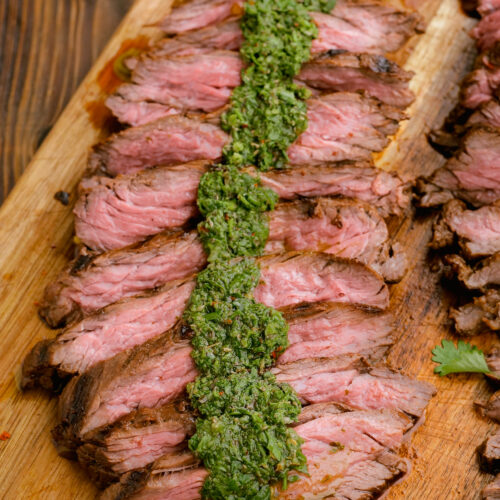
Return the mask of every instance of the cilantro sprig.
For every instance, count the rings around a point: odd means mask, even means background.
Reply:
[[[451,340],[443,340],[441,346],[436,346],[432,351],[433,356],[431,360],[439,364],[433,371],[441,376],[445,376],[451,373],[490,373],[491,371],[488,367],[486,360],[482,351],[475,347],[459,339],[457,347]]]

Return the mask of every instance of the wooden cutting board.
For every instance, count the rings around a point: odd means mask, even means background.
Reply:
[[[93,499],[97,491],[76,464],[58,457],[50,439],[50,430],[56,422],[56,400],[41,391],[18,392],[16,378],[22,359],[36,341],[55,335],[37,318],[37,302],[41,299],[44,286],[53,280],[72,255],[73,218],[70,210],[53,199],[54,192],[62,189],[70,192],[74,202],[76,185],[84,172],[89,147],[110,132],[102,100],[115,84],[111,68],[113,59],[128,48],[144,46],[148,39],[160,36],[158,30],[150,25],[169,12],[171,0],[137,0],[130,12],[58,121],[0,211],[0,434],[6,430],[12,437],[0,443],[0,499]],[[419,428],[405,452],[413,464],[412,473],[389,492],[388,499],[448,500],[480,498],[480,490],[492,477],[479,472],[475,450],[493,427],[492,423],[480,417],[473,408],[473,401],[487,399],[492,391],[484,379],[479,375],[441,378],[433,374],[430,350],[444,338],[451,338],[446,312],[453,298],[442,289],[438,277],[431,272],[427,254],[433,214],[391,222],[391,229],[408,253],[410,268],[406,278],[391,289],[392,304],[397,316],[399,340],[392,350],[389,359],[391,364],[411,376],[434,383],[439,393],[429,405],[426,422]],[[442,123],[456,98],[459,82],[470,67],[474,54],[473,43],[466,34],[475,22],[461,14],[457,0],[412,0],[428,23],[426,34],[415,38],[396,56],[399,62],[416,73],[411,85],[418,97],[394,141],[376,161],[382,168],[393,169],[409,177],[427,174],[443,164],[443,159],[428,146],[425,134]],[[483,348],[489,348],[495,340],[495,335],[484,335],[475,342]]]

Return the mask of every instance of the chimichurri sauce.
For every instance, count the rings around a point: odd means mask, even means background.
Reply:
[[[247,66],[242,70],[242,84],[233,93],[229,110],[222,116],[222,126],[233,138],[224,151],[222,161],[202,177],[198,193],[198,206],[204,219],[198,226],[200,237],[208,256],[209,266],[198,275],[196,287],[183,317],[193,331],[193,358],[201,375],[187,387],[191,403],[199,415],[195,435],[189,440],[189,447],[203,462],[209,473],[202,490],[203,497],[211,500],[270,499],[272,482],[281,481],[283,487],[299,478],[295,472],[307,472],[306,460],[301,451],[301,440],[288,425],[296,421],[301,409],[300,401],[289,385],[277,383],[274,376],[266,370],[286,348],[288,327],[281,313],[255,301],[251,293],[260,281],[260,270],[252,257],[261,255],[269,234],[268,212],[274,209],[278,197],[273,191],[263,187],[258,179],[239,170],[251,164],[261,171],[286,167],[288,162],[287,149],[307,126],[306,89],[292,82],[303,63],[309,59],[312,40],[317,36],[317,28],[308,14],[310,10],[329,12],[336,3],[331,0],[249,0],[245,5],[241,26],[245,40],[240,52]]]

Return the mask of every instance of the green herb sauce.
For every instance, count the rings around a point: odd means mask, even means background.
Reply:
[[[202,489],[203,497],[212,500],[271,499],[270,484],[280,480],[284,489],[289,482],[299,479],[293,472],[307,472],[305,458],[301,451],[301,440],[288,425],[296,421],[301,409],[300,402],[289,385],[276,383],[274,375],[265,371],[288,345],[288,327],[281,313],[256,302],[251,295],[260,280],[260,270],[251,257],[261,255],[269,233],[268,211],[274,210],[278,195],[261,185],[260,180],[238,170],[252,164],[262,171],[285,167],[288,162],[287,150],[291,144],[307,127],[307,110],[305,102],[309,92],[293,83],[293,79],[309,56],[312,41],[317,35],[317,29],[307,10],[330,11],[336,2],[331,0],[248,0],[241,25],[245,40],[241,50],[246,66],[242,73],[242,85],[233,92],[230,109],[222,116],[222,126],[231,136],[232,140],[223,152],[223,161],[202,177],[198,193],[198,206],[204,219],[198,226],[200,237],[208,256],[209,266],[197,276],[197,284],[184,315],[193,332],[193,358],[201,374],[188,388],[191,403],[199,415],[195,434],[189,441],[190,448],[201,460],[210,473]]]

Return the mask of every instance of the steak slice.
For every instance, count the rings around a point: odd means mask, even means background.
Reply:
[[[491,49],[479,55],[476,60],[475,68],[463,81],[460,91],[460,101],[463,106],[470,109],[475,109],[489,102],[497,93],[500,86],[500,42],[497,42]]]
[[[379,275],[361,263],[336,258],[324,253],[291,253],[259,258],[261,277],[260,283],[254,291],[254,296],[257,301],[271,307],[278,308],[301,303],[313,303],[327,301],[365,305],[385,310],[389,304],[389,296],[387,286]]]
[[[192,278],[181,281],[168,283],[159,289],[120,301],[101,310],[66,328],[55,339],[42,341],[35,345],[24,361],[22,385],[26,389],[37,383],[51,390],[61,378],[80,373],[99,362],[140,344],[163,333],[173,326],[182,314],[196,282]],[[266,305],[278,307],[325,301],[359,304],[382,309],[388,306],[389,297],[387,286],[381,277],[361,263],[337,258],[327,254],[317,253],[300,254],[292,252],[260,259],[262,283],[255,289],[255,299]],[[182,337],[186,330],[179,325]],[[272,283],[280,283],[278,287]]]
[[[469,289],[483,289],[494,286],[500,286],[500,251],[492,256],[482,260],[477,263],[471,268],[460,255],[450,255],[445,258],[446,262],[451,265],[459,280]]]
[[[276,374],[278,382],[285,382],[291,385],[303,402],[308,403],[334,402],[344,404],[356,409],[391,409],[401,411],[415,418],[421,417],[431,397],[435,394],[436,390],[431,384],[415,380],[385,368],[374,368],[369,366],[361,360],[359,356],[350,355],[336,358],[325,358],[307,359],[285,364],[281,364],[271,370]]]
[[[72,379],[64,389],[59,402],[60,423],[52,432],[58,446],[63,449],[71,449],[80,443],[82,437],[104,426],[112,424],[122,417],[137,409],[146,408],[156,408],[173,401],[183,394],[187,384],[196,378],[197,372],[190,354],[192,350],[189,340],[181,340],[170,331],[131,350],[122,352],[107,361],[98,363],[81,375]]]
[[[116,93],[106,100],[106,105],[121,122],[133,125],[141,125],[153,119],[160,118],[157,114],[139,113],[132,111],[145,103],[156,103],[162,105],[164,110],[163,116],[174,114],[181,114],[187,111],[198,111],[213,112],[229,103],[233,89],[241,84],[241,71],[244,65],[238,52],[216,50],[179,57],[159,57],[153,53],[144,53],[137,62],[132,72],[131,83],[121,84]]]
[[[179,500],[197,500],[201,499],[201,489],[208,473],[205,469],[192,466],[183,470],[178,471],[170,467],[169,464],[164,464],[160,461],[152,471],[146,470],[136,471],[126,474],[121,478],[120,482],[111,486],[107,489],[99,496],[99,500],[122,500],[126,499],[141,500],[158,500],[162,499]]]
[[[497,129],[486,127],[478,127],[470,130],[465,137],[462,150],[457,157],[452,158],[441,168],[436,171],[428,180],[419,182],[419,186],[422,196],[420,202],[423,207],[433,206],[445,203],[455,197],[459,198],[476,206],[486,205],[500,199],[500,136]]]
[[[133,127],[113,135],[104,142],[95,146],[89,158],[89,171],[94,172],[103,172],[113,175],[135,172],[144,168],[159,165],[170,165],[202,159],[213,160],[220,158],[223,146],[228,142],[229,136],[223,132],[218,125],[204,121],[178,116],[170,116],[139,127]]]
[[[394,317],[389,313],[376,311],[362,307],[343,304],[327,303],[305,309],[301,308],[293,308],[283,311],[289,326],[288,334],[289,346],[279,359],[280,364],[287,363],[307,358],[328,357],[350,354],[360,354],[372,362],[379,361],[394,342],[393,335]]]
[[[195,433],[195,416],[185,400],[180,400],[154,409],[146,408],[134,411],[119,420],[112,425],[95,430],[84,437],[84,444],[77,449],[78,459],[80,463],[86,470],[93,481],[103,487],[108,484],[119,480],[120,475],[135,469],[142,469],[167,454],[172,461],[180,458],[182,464],[186,455],[186,439]]]
[[[200,111],[211,112],[228,104],[234,88],[241,84],[242,60],[237,52],[217,50],[210,52],[204,51],[182,57],[160,57],[155,50],[142,55],[135,65],[132,74],[132,82],[121,85],[115,93],[107,99],[106,104],[120,122],[135,126],[141,125],[164,116],[189,111]],[[304,65],[296,79],[311,87],[329,92],[336,91],[362,92],[387,104],[404,108],[412,103],[414,96],[407,86],[414,73],[405,72],[396,64],[381,56],[366,54],[356,54],[335,51],[326,53]],[[151,113],[139,112],[146,109],[152,109]],[[163,114],[159,113],[159,106],[163,106]]]
[[[482,491],[482,498],[485,500],[500,500],[500,474],[498,474],[493,481],[488,484]]]
[[[496,128],[500,128],[500,102],[496,99],[491,99],[482,105],[472,114],[467,123],[469,127],[480,125],[484,126],[488,126]]]
[[[195,230],[188,233],[161,233],[143,243],[97,255],[84,252],[60,274],[56,281],[46,288],[40,313],[52,327],[62,326],[67,319],[78,320],[84,315],[145,290],[160,286],[171,280],[185,278],[202,269],[206,264],[206,256]],[[319,198],[279,204],[274,212],[270,213],[270,234],[264,253],[275,253],[286,250],[315,250],[363,262],[377,271],[388,281],[398,281],[404,274],[406,267],[406,255],[395,246],[390,246],[386,224],[375,209],[362,203],[353,201]]]
[[[478,3],[478,7],[477,9],[479,13],[483,16],[484,16],[496,10],[500,9],[500,0],[479,0]]]
[[[479,50],[484,51],[491,49],[496,43],[500,41],[500,11],[494,10],[483,17],[470,33],[476,39],[478,48]]]
[[[165,285],[167,282],[188,277],[204,268],[206,264],[206,256],[196,231],[189,232],[161,233],[144,242],[121,249],[109,251],[99,255],[85,251],[64,270],[60,273],[55,282],[47,286],[39,313],[52,328],[63,326],[74,321],[79,321],[84,317],[104,307],[136,294]]]
[[[376,55],[361,53],[352,53],[341,51],[329,51],[305,64],[297,78],[311,87],[328,91],[363,91],[367,96],[375,97],[384,103],[397,107],[405,108],[413,102],[414,96],[408,85],[414,73],[402,70],[397,64],[380,55]]]
[[[496,391],[489,399],[486,403],[475,403],[480,407],[480,411],[483,416],[490,418],[496,422],[500,424],[500,391]]]
[[[317,164],[334,161],[353,160],[370,160],[372,152],[382,151],[389,142],[388,136],[393,135],[398,129],[400,121],[405,118],[405,114],[399,109],[383,104],[376,99],[365,97],[357,93],[339,92],[308,100],[308,127],[287,150],[291,164],[302,165]]]
[[[376,168],[368,162],[341,162],[314,166],[295,167],[284,170],[278,170],[260,173],[260,179],[265,186],[274,190],[283,199],[291,200],[297,197],[328,196],[339,196],[357,199],[368,203],[377,208],[383,217],[391,215],[399,215],[409,206],[408,188],[410,184],[404,182],[393,172],[389,172]]]
[[[317,39],[313,40],[312,47],[313,52],[321,52],[332,49],[341,49],[353,52],[368,52],[375,53],[393,52],[397,50],[414,34],[422,31],[422,23],[419,14],[399,10],[386,3],[370,0],[339,0],[329,15],[312,11],[311,15],[319,30],[319,35]],[[221,0],[194,0],[175,9],[157,25],[168,34],[177,34],[211,25],[235,15],[242,14],[243,0],[228,2]]]
[[[445,205],[439,219],[434,226],[434,234],[431,246],[436,249],[452,245],[456,238],[467,257],[474,258],[490,255],[496,252],[500,252],[500,201],[476,210],[467,210],[465,204],[458,200],[452,200]]]
[[[339,92],[307,100],[308,129],[289,147],[288,153],[292,164],[305,165],[344,160],[370,160],[372,151],[382,151],[389,141],[387,137],[397,132],[399,121],[406,116],[401,110],[381,103],[378,99],[371,98],[355,93]],[[112,175],[133,173],[148,167],[198,160],[203,158],[213,160],[221,157],[223,148],[230,138],[216,125],[199,119],[176,116],[168,116],[144,125],[130,128],[113,135],[104,142],[95,146],[89,160],[89,171],[102,171]]]
[[[119,176],[115,179],[99,176],[84,179],[79,187],[81,193],[74,210],[76,235],[89,247],[99,250],[119,248],[136,242],[166,229],[171,229],[184,225],[198,213],[196,207],[197,189],[200,177],[206,171],[202,161],[171,167],[158,167],[141,171],[134,174]],[[408,183],[404,183],[396,174],[377,169],[368,163],[347,163],[299,167],[260,173],[254,169],[246,169],[249,174],[260,177],[263,185],[276,191],[282,199],[290,200],[299,197],[326,196],[344,196],[367,202],[378,209],[382,216],[401,213],[409,204]]]
[[[303,449],[310,465],[314,463],[320,463],[335,455],[336,459],[329,462],[331,469],[342,474],[357,461],[361,459],[365,461],[372,460],[388,449],[396,448],[400,446],[404,434],[412,425],[411,421],[403,415],[396,412],[383,410],[379,411],[351,411],[332,405],[314,405],[323,407],[314,409],[315,416],[295,428],[297,432],[305,441]],[[153,465],[143,469],[146,473],[138,473],[143,477],[147,477],[151,482],[157,473],[165,474],[170,461],[164,457]],[[123,491],[124,476],[120,484],[110,488],[106,491]],[[138,492],[143,485],[138,482]],[[170,498],[168,495],[160,498]],[[304,478],[304,487],[307,483]],[[118,498],[113,496],[108,498]]]
[[[478,452],[481,465],[484,470],[491,473],[496,473],[500,472],[500,431],[498,430],[492,434],[482,443],[478,449]]]
[[[111,358],[116,354],[140,344],[172,328],[182,314],[195,285],[193,278],[166,283],[162,288],[122,300],[90,315],[78,322],[70,325],[55,338],[44,340],[35,345],[23,362],[22,372],[23,376],[21,384],[23,388],[29,388],[37,384],[48,389],[57,388],[61,379],[65,379],[70,375],[83,372],[100,361]]]
[[[270,214],[269,237],[264,250],[267,254],[293,250],[298,251],[320,251],[340,257],[358,260],[366,264],[390,281],[398,281],[404,276],[406,269],[406,259],[404,255],[391,250],[388,240],[389,236],[387,226],[376,210],[367,205],[354,201],[345,201],[320,198],[315,200],[282,203]]]
[[[493,289],[488,289],[484,295],[474,298],[472,302],[456,309],[450,309],[450,317],[454,322],[455,329],[460,335],[471,336],[490,330],[496,331],[500,331],[500,291]]]
[[[89,247],[99,251],[123,247],[142,240],[146,237],[165,230],[182,226],[198,214],[196,199],[200,178],[207,170],[208,162],[203,161],[168,167],[147,169],[139,175],[119,176],[113,179],[101,176],[94,176],[83,180],[80,185],[80,195],[74,208],[76,236]]]

